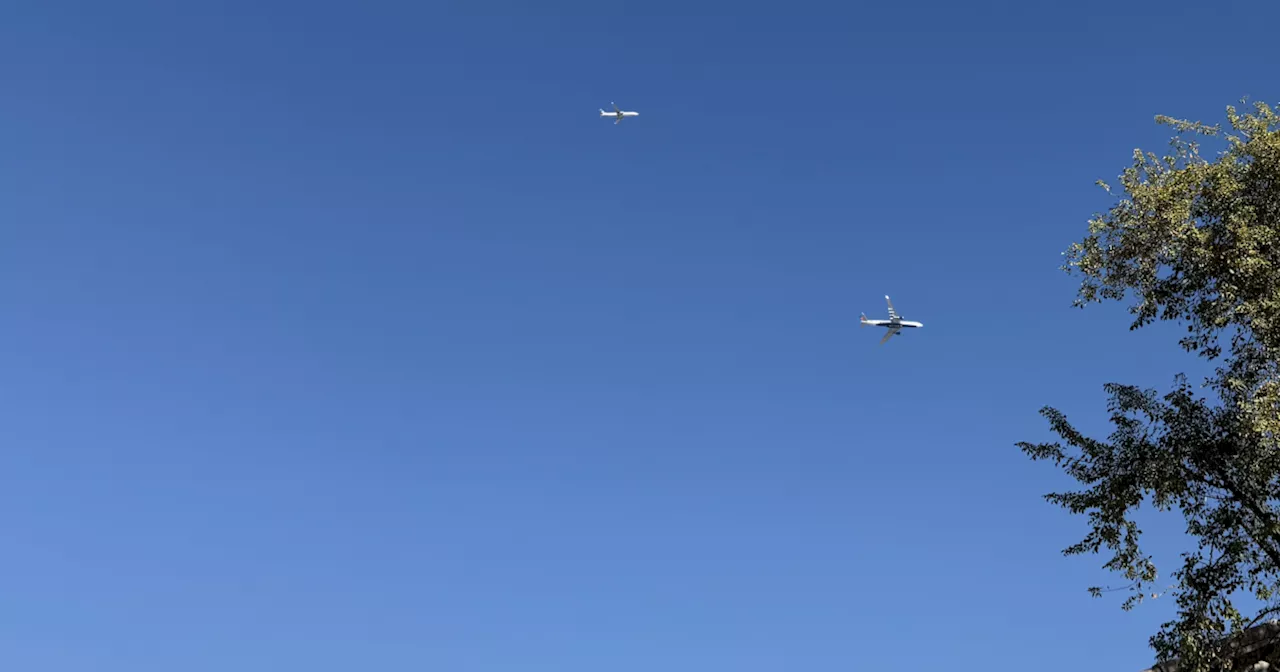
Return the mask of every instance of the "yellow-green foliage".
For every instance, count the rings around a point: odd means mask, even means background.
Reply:
[[[1179,612],[1151,641],[1161,659],[1179,657],[1183,672],[1218,672],[1254,662],[1234,659],[1222,638],[1280,610],[1280,456],[1280,220],[1280,117],[1268,105],[1256,104],[1251,115],[1228,107],[1229,130],[1159,116],[1156,120],[1178,130],[1166,157],[1135,150],[1133,163],[1119,178],[1124,193],[1107,213],[1090,219],[1088,236],[1068,249],[1066,268],[1082,279],[1077,305],[1132,296],[1133,330],[1160,319],[1181,322],[1188,329],[1181,343],[1187,350],[1221,363],[1208,383],[1217,400],[1200,398],[1180,375],[1173,391],[1163,395],[1125,385],[1107,384],[1114,433],[1104,441],[1082,436],[1056,408],[1042,410],[1062,442],[1018,444],[1033,459],[1052,460],[1084,487],[1078,491],[1047,495],[1048,500],[1089,518],[1091,530],[1084,540],[1066,550],[1068,554],[1111,552],[1108,568],[1125,575],[1133,592],[1124,608],[1131,608],[1152,592],[1159,571],[1139,543],[1141,532],[1131,514],[1144,499],[1162,509],[1180,511],[1198,545],[1170,577]],[[1231,598],[1246,590],[1269,606],[1248,617],[1238,612]],[[1225,146],[1212,160],[1201,155],[1201,146],[1187,135],[1212,138]]]

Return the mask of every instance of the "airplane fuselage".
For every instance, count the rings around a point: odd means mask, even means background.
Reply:
[[[873,319],[866,319],[865,322],[868,326],[879,326],[889,328],[919,328],[924,327],[922,323],[916,321],[898,320],[900,321]]]
[[[630,111],[616,112],[609,112],[601,110],[601,117],[609,117],[618,118],[639,116],[639,112]]]

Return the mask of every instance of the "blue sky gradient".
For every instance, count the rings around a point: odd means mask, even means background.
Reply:
[[[1039,500],[1064,483],[1050,466],[1031,464],[1012,444],[1049,436],[1036,410],[1053,403],[1090,430],[1105,431],[1103,382],[1167,386],[1177,371],[1198,371],[1164,327],[1129,334],[1123,306],[1071,310],[1075,282],[1057,270],[1063,250],[1110,201],[1092,182],[1117,175],[1137,147],[1164,149],[1157,113],[1219,122],[1228,103],[1277,95],[1274,3],[672,3],[120,2],[12,2],[0,11],[0,195],[1,366],[0,567],[0,668],[49,671],[400,670],[597,672],[929,669],[943,663],[965,669],[1137,671],[1151,661],[1145,639],[1170,612],[1160,600],[1131,614],[1086,595],[1103,559],[1061,559],[1084,525]],[[858,312],[884,316],[884,295],[924,327],[880,348],[880,330],[858,329]],[[596,112],[613,101],[642,115],[616,126]]]

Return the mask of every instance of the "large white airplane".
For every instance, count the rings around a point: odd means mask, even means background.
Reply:
[[[616,104],[612,103],[615,112],[607,112],[601,108],[600,112],[602,117],[616,117],[615,125],[621,122],[626,117],[638,116],[640,113],[633,111],[622,111]]]
[[[900,315],[899,316],[889,298],[886,294],[885,298],[888,305],[888,311],[890,319],[886,320],[874,319],[868,319],[864,312],[861,316],[860,326],[880,326],[885,327],[889,330],[879,343],[883,344],[895,335],[900,335],[900,330],[904,328],[920,328],[924,326],[921,322],[903,320]]]

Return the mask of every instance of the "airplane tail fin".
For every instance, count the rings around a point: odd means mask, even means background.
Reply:
[[[865,327],[867,323],[867,318],[865,314],[866,313],[862,313],[860,319],[860,327]]]

